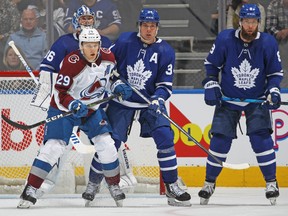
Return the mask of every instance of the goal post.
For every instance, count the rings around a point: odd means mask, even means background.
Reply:
[[[0,193],[15,193],[19,194],[23,188],[32,164],[35,157],[43,140],[44,129],[44,125],[28,130],[21,130],[10,125],[1,118],[0,125]],[[42,120],[47,117],[46,111],[44,111],[39,108],[30,105],[36,85],[33,80],[26,71],[0,71],[0,110],[1,114],[8,118],[21,124],[25,124],[29,125]],[[137,124],[133,124],[133,127],[127,143],[127,154],[134,174],[138,182],[137,186],[135,187],[134,192],[149,193],[159,193],[160,189],[160,174],[158,165],[156,147],[154,143],[146,139],[139,140]],[[75,180],[71,186],[74,187],[68,192],[82,193],[85,187],[90,164],[86,161],[92,156],[80,154],[77,151],[73,150],[67,153],[66,160],[66,169],[72,169]],[[80,133],[81,140],[85,140],[85,135]],[[34,72],[35,77],[38,77],[38,72]],[[71,170],[69,170],[69,178],[71,178]],[[57,193],[66,193],[66,191],[60,191]],[[11,188],[17,188],[16,192]],[[63,181],[58,179],[57,183]]]

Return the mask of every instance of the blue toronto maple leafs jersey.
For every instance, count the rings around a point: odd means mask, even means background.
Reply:
[[[208,56],[205,61],[205,65],[207,76],[221,77],[221,81],[220,84],[223,94],[228,97],[245,99],[246,98],[250,98],[254,99],[263,97],[266,90],[277,86],[280,90],[280,83],[283,77],[283,73],[281,65],[281,61],[277,43],[273,36],[266,33],[258,32],[256,39],[250,43],[246,43],[241,40],[239,34],[241,30],[228,29],[221,32],[217,37],[215,42],[212,47]],[[218,76],[220,72],[222,76]]]
[[[117,41],[112,45],[111,50],[114,53],[117,63],[116,67],[119,74],[127,80],[132,85],[148,98],[154,95],[167,99],[171,96],[172,90],[172,83],[174,74],[175,52],[171,46],[165,41],[159,38],[157,38],[156,42],[150,45],[143,43],[136,33],[138,32],[127,32],[121,34]],[[128,100],[123,102],[123,105],[131,107],[140,107],[144,105],[147,107],[147,103],[134,92]]]
[[[40,71],[46,71],[54,73],[58,73],[60,69],[60,64],[66,55],[67,55],[71,52],[76,50],[79,49],[79,45],[78,34],[76,33],[69,33],[71,34],[66,34],[58,38],[51,47],[42,61],[40,65]],[[108,48],[111,46],[111,42],[107,37],[103,36],[101,36],[101,47]]]

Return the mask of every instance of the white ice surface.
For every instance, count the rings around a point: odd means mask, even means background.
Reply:
[[[157,216],[207,216],[288,216],[288,188],[280,188],[280,196],[277,200],[277,206],[271,206],[269,201],[265,197],[265,193],[264,188],[222,188],[218,187],[213,195],[210,199],[209,205],[203,206],[199,205],[199,198],[197,194],[200,188],[189,188],[188,192],[192,195],[191,203],[192,207],[176,207],[168,206],[166,197],[155,194],[127,194],[122,208],[117,207],[109,194],[101,194],[97,195],[97,201],[93,207],[84,207],[84,203],[80,194],[70,195],[48,195],[38,200],[36,204],[28,209],[17,209],[16,207],[19,201],[19,195],[0,195],[0,216],[76,216],[136,216],[140,215]]]

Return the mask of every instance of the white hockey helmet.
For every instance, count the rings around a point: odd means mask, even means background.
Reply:
[[[82,42],[101,42],[101,37],[99,33],[96,29],[92,28],[87,28],[89,27],[82,29],[79,35],[79,47],[81,46]]]

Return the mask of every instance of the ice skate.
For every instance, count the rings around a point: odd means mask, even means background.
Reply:
[[[133,193],[134,191],[134,189],[137,184],[137,180],[133,174],[132,173],[128,173],[126,174],[125,174],[121,176],[120,175],[120,180],[119,185],[120,189],[125,193]]]
[[[276,205],[276,199],[279,195],[279,190],[277,181],[272,181],[274,182],[266,182],[266,198],[270,200],[271,205]]]
[[[96,194],[99,193],[100,189],[100,184],[94,183],[90,181],[89,181],[86,188],[85,192],[82,193],[82,197],[85,201],[85,205],[86,207],[90,206],[91,201],[93,201],[95,197]]]
[[[27,184],[24,189],[20,197],[20,201],[17,207],[18,208],[29,208],[30,206],[35,204],[37,200],[36,197],[36,191],[37,189]]]
[[[122,207],[123,205],[123,201],[126,197],[125,195],[120,188],[119,185],[109,185],[109,187],[108,188],[111,195],[114,200],[115,200],[117,207]]]
[[[200,198],[200,205],[207,205],[209,201],[209,199],[212,195],[214,193],[215,187],[215,183],[205,181],[205,183],[203,187],[199,192],[198,195]]]
[[[165,192],[168,199],[168,205],[175,206],[191,206],[190,200],[191,198],[190,194],[189,194],[182,189],[178,186],[177,182],[174,183],[170,184],[167,184],[166,182],[165,187],[166,191]]]

